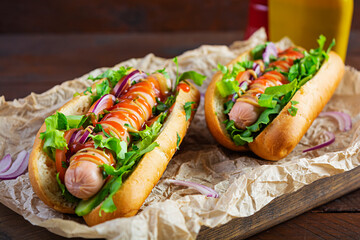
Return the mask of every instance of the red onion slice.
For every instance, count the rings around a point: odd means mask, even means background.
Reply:
[[[68,145],[70,145],[74,142],[78,140],[79,136],[81,136],[81,130],[78,130],[74,131],[69,141]]]
[[[134,81],[137,82],[142,79],[147,77],[148,76],[144,73],[142,73],[138,70],[134,70],[123,79],[123,81],[117,83],[114,88],[113,90],[116,97],[119,97],[127,87],[128,86]]]
[[[347,114],[342,112],[332,111],[328,111],[330,112],[322,112],[318,115],[321,117],[326,117],[328,116],[333,118],[338,122],[340,131],[349,131],[352,127],[352,121],[350,115]]]
[[[20,152],[10,168],[10,169],[5,172],[0,174],[0,179],[14,179],[19,176],[27,169],[28,165],[29,157],[29,153],[26,151],[24,150]]]
[[[219,195],[215,190],[211,188],[197,183],[185,181],[169,179],[167,180],[170,184],[171,183],[178,185],[185,186],[196,189],[198,191],[204,195],[208,196],[206,197],[211,197],[218,198],[219,196]]]
[[[243,90],[245,92],[247,90],[248,86],[249,85],[247,81],[244,81],[240,83],[239,88]]]
[[[238,94],[237,93],[233,94],[233,95],[231,99],[231,101],[235,103],[237,98],[238,98]]]
[[[90,125],[91,126],[89,126],[86,128],[84,133],[81,137],[79,141],[80,144],[84,144],[89,136],[89,134],[93,132],[94,127]]]
[[[114,95],[110,94],[106,94],[103,96],[93,104],[89,110],[90,113],[94,113],[96,115],[100,114],[103,110],[107,110],[111,108],[113,105],[115,101],[115,99]]]
[[[0,161],[0,173],[6,172],[10,167],[11,166],[12,158],[11,160],[11,156],[12,155],[8,154]]]
[[[267,44],[262,56],[263,56],[263,59],[264,63],[269,63],[270,61],[270,56],[272,55],[277,58],[278,56],[278,52],[276,47],[274,43],[270,42]]]
[[[253,63],[253,69],[256,74],[258,77],[261,76],[261,69],[259,64],[255,63]]]
[[[335,141],[335,137],[334,133],[330,132],[325,132],[325,133],[329,139],[325,142],[316,146],[303,150],[303,153],[314,150],[322,148],[327,146],[331,144]]]

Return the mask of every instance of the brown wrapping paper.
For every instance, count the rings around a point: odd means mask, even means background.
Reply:
[[[339,132],[336,122],[328,118],[317,118],[296,148],[289,156],[279,162],[268,162],[256,158],[252,155],[228,151],[217,144],[206,128],[203,106],[203,99],[192,125],[178,152],[171,161],[165,173],[148,198],[138,214],[130,218],[120,218],[92,227],[86,226],[81,218],[59,213],[47,207],[34,193],[31,187],[27,173],[14,180],[0,181],[0,202],[21,215],[32,224],[44,227],[54,233],[67,237],[105,238],[112,239],[192,239],[196,237],[202,225],[214,227],[224,224],[235,218],[249,216],[260,210],[273,199],[284,194],[293,192],[319,179],[351,170],[360,165],[360,109],[358,105],[360,98],[360,72],[350,67],[346,67],[345,75],[338,89],[324,111],[342,111],[351,115],[353,126],[349,132]],[[82,91],[92,83],[87,79],[88,74],[77,79],[65,82],[41,94],[31,94],[23,99],[6,102],[3,95],[0,99],[0,158],[9,153],[16,156],[23,149],[31,151],[35,135],[44,120],[48,116],[70,99],[74,93]],[[225,64],[239,54],[266,40],[265,32],[261,29],[247,41],[236,42],[229,47],[223,46],[205,46],[186,52],[178,57],[180,71],[195,70],[207,76],[207,81],[200,89],[204,93],[218,63]],[[131,59],[118,65],[132,66],[149,72],[166,67],[172,77],[176,76],[173,61],[150,54],[141,59]],[[170,185],[165,181],[169,178],[197,182],[214,188],[220,195],[220,199],[209,198],[198,193],[194,190],[178,186]],[[325,148],[304,154],[302,150],[320,143],[326,139],[324,131],[333,131],[337,137],[335,143]],[[284,48],[292,44],[287,38],[278,43],[278,47]],[[89,74],[96,75],[106,69],[96,69]]]

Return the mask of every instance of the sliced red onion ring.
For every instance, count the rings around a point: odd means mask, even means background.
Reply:
[[[242,81],[239,85],[239,89],[240,87],[239,92],[241,89],[243,93],[244,92],[247,90],[248,86],[248,82],[246,81]],[[233,95],[231,101],[233,102],[237,101],[235,100],[240,96],[238,95],[240,94],[236,93],[234,94]]]
[[[135,70],[133,71],[125,77],[123,81],[117,83],[114,88],[113,90],[115,94],[116,97],[119,97],[126,88],[127,85],[130,85],[133,81],[137,82],[142,79],[147,77],[147,75],[145,73],[141,73],[139,70]]]
[[[10,167],[11,166],[12,158],[11,160],[11,156],[12,155],[8,154],[0,161],[0,173],[6,172]]]
[[[74,132],[73,133],[69,141],[68,145],[70,145],[74,142],[78,141],[78,140],[82,133],[81,134],[81,130],[77,130]]]
[[[241,90],[242,89],[244,91],[246,91],[248,87],[248,85],[249,85],[247,81],[242,81],[244,82],[241,82],[239,86]]]
[[[233,95],[231,101],[234,102],[236,102],[237,97],[238,99],[238,94],[236,93],[234,94]]]
[[[334,133],[330,132],[325,132],[325,133],[329,139],[325,142],[316,146],[303,150],[303,153],[314,150],[322,148],[327,146],[331,144],[335,141],[335,137]]]
[[[185,186],[196,189],[198,191],[204,195],[208,196],[206,197],[211,197],[218,198],[219,196],[219,195],[215,190],[211,188],[197,183],[185,181],[179,180],[168,179],[167,181],[170,183],[172,183],[178,185]]]
[[[348,114],[341,112],[334,111],[331,111],[327,112],[322,112],[318,115],[321,117],[325,117],[328,116],[333,118],[338,121],[340,131],[349,131],[352,127],[352,122],[351,118]]]
[[[4,180],[5,179],[14,179],[19,176],[27,169],[28,165],[29,157],[29,153],[26,151],[24,150],[20,152],[10,168],[6,172],[0,173],[0,179]]]
[[[100,98],[89,110],[89,112],[93,113],[96,115],[97,115],[103,111],[103,110],[108,109],[113,105],[116,99],[115,99],[114,95],[110,94],[106,94]],[[111,101],[111,104],[109,104],[109,101]]]
[[[269,63],[270,61],[270,56],[272,55],[277,58],[278,56],[278,52],[276,47],[274,43],[270,42],[267,44],[262,56],[263,56],[263,59],[264,63]]]
[[[261,76],[261,69],[259,64],[255,63],[253,63],[253,69],[256,74],[258,77]]]
[[[81,137],[79,141],[80,144],[84,144],[89,136],[89,134],[93,132],[94,127],[91,125],[86,128],[84,133]]]

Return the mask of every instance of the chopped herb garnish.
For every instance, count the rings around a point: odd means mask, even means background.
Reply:
[[[234,102],[231,100],[227,101],[224,105],[224,109],[226,109],[222,112],[225,114],[229,114],[232,108],[235,103],[236,102]]]
[[[177,131],[177,144],[176,149],[179,150],[179,146],[180,144],[181,138],[178,133]]]
[[[93,80],[93,81],[105,78],[109,80],[113,88],[119,80],[123,77],[128,74],[128,71],[132,68],[130,67],[126,67],[122,66],[118,69],[120,70],[115,70],[109,69],[104,72],[96,77],[89,75],[88,79]]]
[[[189,71],[182,73],[179,77],[179,69],[178,60],[176,56],[173,60],[173,61],[176,65],[176,79],[175,84],[173,87],[173,89],[174,93],[177,87],[180,82],[189,79],[193,80],[193,81],[196,85],[201,86],[206,78],[207,77],[194,71]]]
[[[165,68],[163,69],[161,69],[154,72],[157,72],[163,74],[166,79],[170,79],[169,75],[166,70]]]
[[[90,136],[92,138],[94,142],[95,148],[106,148],[114,152],[115,155],[117,159],[123,159],[125,158],[125,154],[127,151],[127,144],[125,141],[121,141],[121,140],[115,137],[111,137],[110,135],[106,133],[107,137],[108,138],[105,138],[101,135],[95,135],[89,134],[89,138]]]
[[[190,119],[192,111],[196,111],[195,107],[193,110],[192,105],[196,103],[194,102],[186,102],[184,106],[185,113],[186,119],[186,121]]]
[[[291,106],[288,110],[288,112],[289,112],[291,116],[296,116],[298,108],[297,108],[294,106],[300,102],[296,101],[291,101]]]
[[[83,91],[84,95],[88,95],[85,93],[89,92],[90,94],[94,93],[92,92],[92,88],[91,87],[87,87],[87,88],[84,92]]]

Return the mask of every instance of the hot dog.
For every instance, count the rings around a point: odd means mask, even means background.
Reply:
[[[263,159],[272,160],[278,160],[286,156],[292,151],[333,94],[343,75],[344,65],[340,57],[330,50],[334,43],[330,45],[326,52],[323,48],[326,38],[321,35],[318,41],[319,47],[308,52],[299,47],[291,47],[282,51],[277,50],[273,43],[267,43],[256,47],[252,50],[241,55],[232,61],[226,66],[219,66],[220,71],[215,74],[205,94],[205,115],[208,128],[216,140],[225,147],[237,151],[246,151],[250,150]]]
[[[176,81],[172,84],[165,71],[161,70],[152,74],[147,74],[131,68],[120,68],[120,70],[110,70],[93,79],[97,81],[94,85],[68,102],[53,115],[48,118],[38,132],[29,161],[29,175],[34,191],[44,203],[56,210],[65,213],[75,213],[83,217],[88,225],[95,225],[108,220],[119,217],[126,217],[135,215],[165,170],[167,165],[184,137],[199,103],[200,95],[197,89],[186,79],[191,76],[195,83],[201,84],[205,77],[192,71],[190,74],[177,75]],[[184,109],[185,104],[191,102],[191,109]]]

